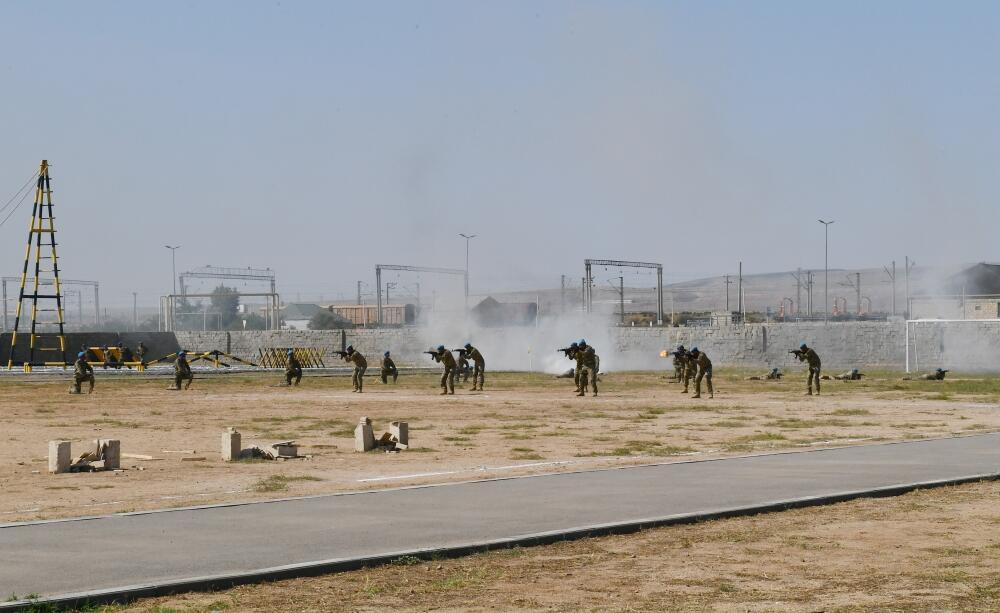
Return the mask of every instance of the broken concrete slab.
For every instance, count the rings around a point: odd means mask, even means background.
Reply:
[[[71,464],[71,442],[67,441],[49,441],[48,462],[48,472],[55,474],[68,472]]]
[[[97,460],[103,462],[102,469],[113,470],[120,469],[121,451],[120,440],[114,439],[99,439],[95,441],[96,452],[98,457]]]
[[[394,441],[404,446],[408,446],[408,422],[400,421],[390,423],[389,433],[393,436]]]

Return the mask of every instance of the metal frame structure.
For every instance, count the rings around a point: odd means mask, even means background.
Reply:
[[[99,326],[101,322],[99,292],[99,284],[97,281],[75,280],[61,280],[60,285],[64,288],[68,286],[92,286],[94,294],[95,322]],[[21,277],[2,277],[0,280],[0,295],[2,295],[2,324],[2,331],[8,331],[8,311],[7,304],[9,300],[13,300],[13,298],[8,298],[7,285],[10,282],[21,282]],[[33,284],[34,279],[29,277],[26,281]],[[71,292],[63,291],[64,295]]]
[[[36,351],[54,353],[61,357],[59,361],[42,359],[37,365],[57,365],[66,366],[66,348],[62,296],[56,246],[51,183],[48,160],[41,160],[37,177],[31,224],[29,230],[24,264],[20,281],[20,287],[6,368],[11,369],[18,338],[18,330],[25,300],[31,300],[31,321],[29,337],[28,355],[23,365],[25,372],[30,372],[35,362]],[[34,243],[34,273],[30,292],[26,291],[29,265],[32,259],[32,243]],[[38,315],[43,312],[53,312],[56,316],[55,321],[38,320]],[[39,301],[54,301],[55,308],[39,308]],[[39,326],[58,326],[58,332],[38,331]],[[58,340],[58,347],[44,346],[46,340]],[[42,259],[50,261],[51,269],[42,269]],[[45,293],[39,293],[42,286],[51,288]],[[49,255],[42,255],[44,247]],[[52,275],[43,279],[42,274]],[[47,241],[43,243],[43,237],[47,237]],[[6,301],[3,308],[6,312]]]
[[[216,294],[208,293],[199,293],[197,294],[172,294],[160,297],[160,318],[162,331],[169,332],[175,331],[175,318],[179,314],[176,310],[177,300],[191,298],[212,298]],[[259,293],[247,293],[237,292],[233,295],[240,297],[264,297],[268,298],[265,315],[266,329],[271,330],[280,330],[280,298],[278,294],[269,292]]]
[[[383,322],[382,305],[382,289],[381,276],[383,270],[391,270],[413,272],[418,272],[453,275],[460,275],[464,278],[465,296],[465,304],[468,305],[468,270],[441,268],[400,265],[394,265],[376,264],[377,322],[380,326]]]
[[[207,278],[226,279],[246,281],[262,281],[269,282],[271,295],[276,293],[276,279],[274,271],[270,269],[237,268],[219,267],[209,265],[197,269],[181,273],[178,277],[181,295],[186,295],[185,279]]]
[[[593,298],[592,294],[593,284],[593,275],[592,270],[594,266],[609,266],[623,268],[652,268],[657,270],[657,325],[663,325],[663,265],[658,263],[595,259],[585,259],[584,293],[585,309],[587,313],[592,313]]]
[[[269,286],[269,292],[250,293],[240,292],[234,292],[239,297],[268,297],[265,314],[266,330],[280,330],[280,300],[276,290],[276,276],[274,271],[269,268],[265,269],[222,267],[209,265],[181,273],[176,276],[180,287],[180,294],[173,294],[164,298],[174,298],[170,304],[164,305],[161,298],[161,319],[164,323],[165,331],[174,331],[177,313],[175,299],[183,299],[191,297],[212,297],[214,294],[191,294],[187,292],[189,284],[185,280],[198,279],[224,279],[247,282],[266,282]]]

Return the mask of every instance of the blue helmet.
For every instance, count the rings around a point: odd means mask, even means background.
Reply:
[[[579,346],[578,342],[575,341],[570,344],[571,349],[572,348],[576,348]]]
[[[384,357],[388,357],[390,356],[390,352],[389,351],[385,351],[384,353]]]
[[[346,352],[349,353],[349,354],[354,352],[355,351],[352,345],[348,345],[346,348]]]
[[[440,345],[437,347],[437,351],[441,352],[445,351],[445,347],[444,345]]]
[[[700,353],[698,347],[694,347],[689,351],[692,353]]]
[[[187,352],[184,350],[182,350],[177,353],[178,357],[183,357],[187,355]]]
[[[294,355],[294,349],[288,349],[287,351],[287,355],[291,356]]]
[[[586,346],[587,344],[586,340],[585,339],[581,339],[578,343],[579,346]]]
[[[78,359],[79,358],[85,358],[86,356],[86,352],[82,351],[77,354]]]
[[[681,344],[675,349],[678,351],[685,351],[685,348],[683,344]]]
[[[804,351],[808,348],[805,342],[800,345],[800,350]]]
[[[466,349],[470,349],[472,348],[472,344],[468,342],[466,342],[464,346]]]

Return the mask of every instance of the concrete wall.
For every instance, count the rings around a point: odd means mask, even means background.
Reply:
[[[668,368],[670,362],[659,357],[660,351],[682,344],[704,350],[717,366],[774,367],[790,368],[801,365],[788,351],[806,342],[820,353],[825,369],[885,367],[902,369],[906,359],[906,325],[902,322],[851,322],[823,324],[809,323],[755,324],[706,328],[590,327],[584,332],[602,356],[602,368],[612,370]],[[327,366],[341,365],[331,352],[352,343],[374,365],[383,351],[390,350],[399,365],[435,366],[420,352],[449,338],[458,347],[459,339],[469,338],[483,350],[490,368],[501,370],[542,370],[556,373],[572,366],[554,351],[577,337],[566,331],[553,334],[543,328],[505,329],[481,329],[467,336],[439,333],[435,336],[423,328],[372,328],[338,331],[177,332],[178,341],[187,350],[223,350],[243,358],[256,359],[259,348],[310,347],[324,349]],[[938,367],[967,370],[1000,371],[1000,323],[969,321],[910,324],[911,363],[924,370]]]

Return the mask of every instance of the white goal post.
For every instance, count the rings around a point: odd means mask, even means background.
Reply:
[[[936,325],[940,327],[953,326],[960,328],[977,324],[981,326],[985,324],[993,324],[1000,328],[1000,319],[943,319],[930,318],[926,319],[910,319],[905,321],[905,369],[908,374],[914,370],[919,370],[919,348],[922,337],[927,336],[926,332],[931,332],[926,329]],[[921,335],[921,326],[926,331]],[[996,347],[999,352],[1000,347]],[[911,371],[911,361],[913,366]]]

